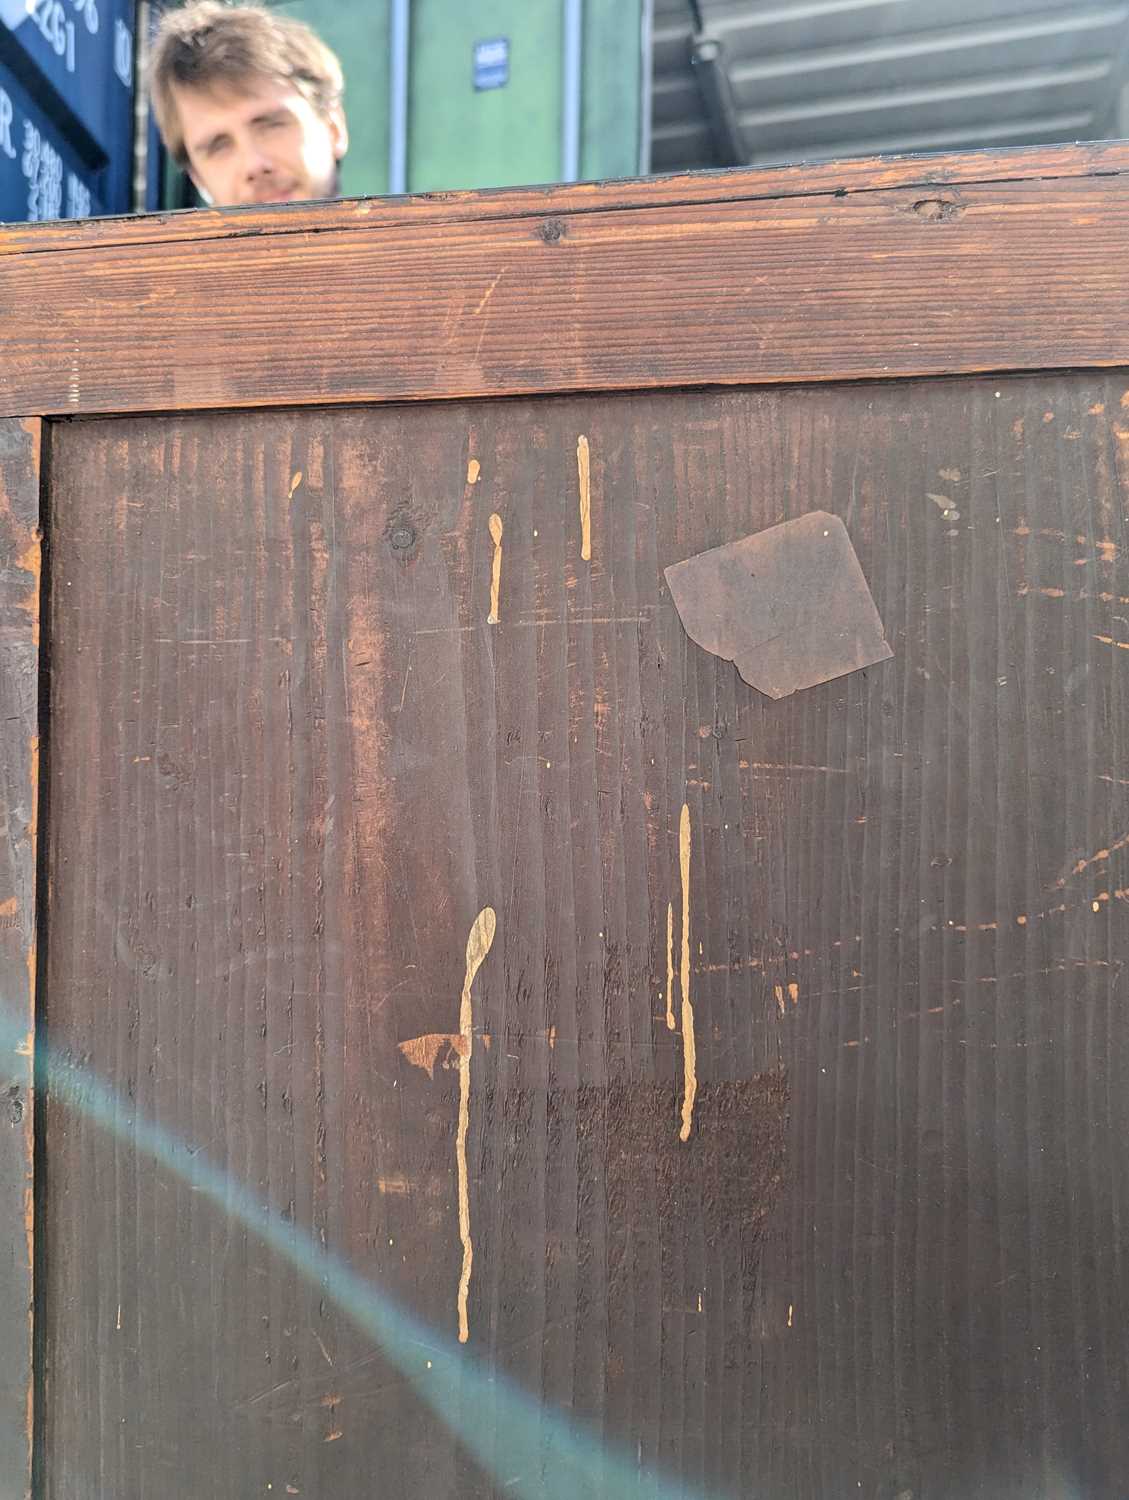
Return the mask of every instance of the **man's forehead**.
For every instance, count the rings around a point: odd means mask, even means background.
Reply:
[[[238,81],[219,83],[205,87],[173,85],[173,94],[185,135],[205,134],[228,121],[247,119],[269,110],[293,107],[305,98],[290,82],[252,75]]]

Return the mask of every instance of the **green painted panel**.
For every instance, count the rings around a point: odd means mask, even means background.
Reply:
[[[561,0],[414,0],[412,7],[408,187],[413,191],[501,186],[557,181],[560,175],[563,23]],[[476,42],[505,36],[510,42],[510,79],[502,88],[477,93],[473,86],[473,50]]]
[[[561,173],[563,0],[412,0],[408,184],[411,191],[498,186],[557,181]],[[340,55],[346,74],[346,104],[351,141],[342,176],[343,192],[351,196],[388,191],[389,84],[389,0],[284,0],[286,11],[309,22]],[[642,0],[584,0],[581,171],[586,179],[634,175],[639,164],[640,34]],[[510,81],[501,89],[476,92],[473,86],[474,43],[502,36],[510,42]]]
[[[307,22],[341,58],[346,80],[345,104],[350,136],[350,147],[342,169],[342,192],[349,197],[386,193],[388,185],[389,89],[389,0],[300,0],[286,6],[286,12]]]
[[[633,176],[638,173],[640,144],[642,0],[585,0],[582,99],[581,176],[591,179]]]

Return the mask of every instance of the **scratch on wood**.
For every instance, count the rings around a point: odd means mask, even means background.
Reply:
[[[501,581],[502,547],[504,528],[501,516],[494,512],[489,519],[489,528],[494,547],[491,581],[491,605],[487,623],[494,624],[499,623],[500,588]]]
[[[676,1025],[673,1007],[673,986],[674,976],[673,953],[673,903],[668,901],[667,914],[667,973],[666,996],[666,1024],[668,1029],[674,1031]]]
[[[297,490],[302,483],[303,475],[301,471],[297,471],[293,476],[290,485],[288,496],[288,500],[292,500]]]
[[[690,921],[690,891],[691,827],[689,807],[684,803],[682,808],[679,840],[682,893],[681,972],[681,1010],[683,1041],[684,1085],[680,1139],[684,1142],[688,1140],[692,1129],[694,1103],[697,1091],[695,1022],[691,996]]]
[[[469,486],[477,483],[481,473],[481,466],[479,461],[475,458],[470,458],[467,465],[466,482]]]
[[[1129,845],[1129,831],[1110,844],[1108,848],[1101,848],[1088,858],[1079,860],[1071,869],[1068,876],[1061,876],[1056,883],[1056,888],[1061,888],[1066,885],[1067,879],[1082,874],[1086,869],[1095,864],[1109,859],[1111,855]]]
[[[823,765],[752,762],[740,758],[738,762],[738,768],[742,770],[763,770],[795,772],[805,771],[809,772],[848,775],[847,768]]]
[[[582,434],[577,439],[577,457],[579,492],[579,503],[581,530],[581,559],[587,561],[591,559],[591,509],[590,486],[590,452],[588,438]]]
[[[473,315],[477,317],[484,311],[502,277],[505,273],[505,267],[497,273],[497,274],[475,308]]]
[[[469,1130],[470,1070],[473,1035],[472,986],[479,968],[491,949],[496,929],[496,913],[492,907],[484,907],[471,927],[466,950],[466,969],[460,1004],[459,1112],[456,1151],[459,1226],[463,1255],[457,1302],[459,1342],[464,1343],[469,1339],[468,1300],[473,1263],[473,1247],[471,1235],[467,1151],[467,1138]]]

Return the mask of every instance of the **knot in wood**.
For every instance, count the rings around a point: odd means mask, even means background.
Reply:
[[[955,201],[939,198],[929,198],[915,201],[911,208],[916,216],[928,222],[949,222],[958,217],[963,211],[963,206]]]

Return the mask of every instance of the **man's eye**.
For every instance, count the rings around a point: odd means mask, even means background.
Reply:
[[[219,138],[208,143],[205,149],[205,155],[210,158],[215,158],[228,148],[229,142],[227,138]]]

